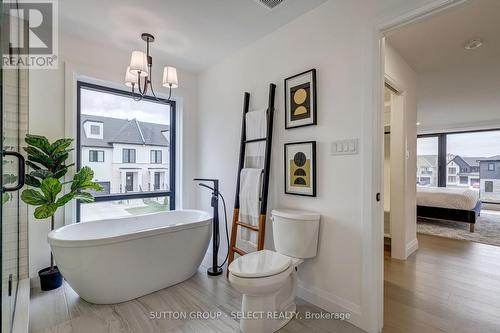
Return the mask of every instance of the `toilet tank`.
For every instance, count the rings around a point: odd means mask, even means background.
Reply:
[[[320,214],[308,211],[288,209],[276,209],[271,212],[272,218],[273,236],[276,252],[293,257],[302,259],[315,257],[317,252],[319,229]]]

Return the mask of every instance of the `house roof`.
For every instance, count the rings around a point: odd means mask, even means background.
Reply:
[[[453,159],[448,162],[448,164],[453,161],[457,162],[455,161],[458,159],[460,159],[461,160],[471,167],[478,167],[479,165],[478,159],[479,160],[484,158],[482,157],[465,157],[457,155],[453,157]]]
[[[488,158],[480,158],[479,157],[478,162],[495,161],[500,161],[500,155],[496,155]]]
[[[109,148],[115,143],[143,145],[164,146],[169,146],[169,141],[162,133],[170,130],[170,126],[139,121],[135,119],[130,120],[81,114],[82,123],[89,121],[103,123],[103,139],[95,139],[87,137],[85,131],[82,131],[81,140],[81,145],[85,146]]]
[[[436,167],[438,163],[438,156],[436,155],[418,155],[417,158],[417,165],[420,167],[426,166],[431,167]]]

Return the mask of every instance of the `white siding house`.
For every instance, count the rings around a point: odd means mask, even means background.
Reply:
[[[94,171],[94,180],[104,187],[104,194],[114,194],[132,192],[169,191],[169,143],[168,139],[170,130],[169,126],[137,121],[96,116],[82,115],[81,154],[82,165],[91,167]]]

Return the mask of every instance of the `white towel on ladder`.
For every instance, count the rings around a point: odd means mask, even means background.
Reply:
[[[251,140],[265,138],[267,134],[267,110],[259,110],[257,111],[253,111],[246,113],[246,139]],[[261,142],[254,142],[246,145],[245,168],[263,168],[264,164],[266,144],[264,140]]]
[[[239,214],[239,221],[243,223],[255,226],[258,226],[260,213],[260,200],[262,177],[262,169],[245,168],[241,170],[240,177],[240,184],[239,201],[240,205]],[[253,231],[249,229],[240,227],[238,231],[239,238],[238,247],[249,253],[257,248],[257,232]]]

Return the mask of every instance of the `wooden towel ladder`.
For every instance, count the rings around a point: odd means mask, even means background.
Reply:
[[[234,260],[235,252],[241,256],[247,253],[236,246],[237,235],[238,227],[245,228],[258,233],[258,237],[257,250],[261,250],[264,248],[265,232],[265,227],[267,216],[267,209],[269,182],[271,155],[273,123],[274,107],[276,84],[270,84],[269,89],[269,95],[267,113],[267,130],[265,138],[261,138],[249,140],[246,139],[246,115],[249,111],[249,105],[250,95],[247,91],[244,96],[243,116],[240,149],[239,163],[233,216],[233,220],[230,240],[228,266]],[[250,225],[239,221],[239,210],[240,204],[239,200],[240,188],[240,178],[241,172],[245,165],[245,158],[246,144],[266,141],[262,188],[262,192],[260,198],[260,214],[258,226]]]

